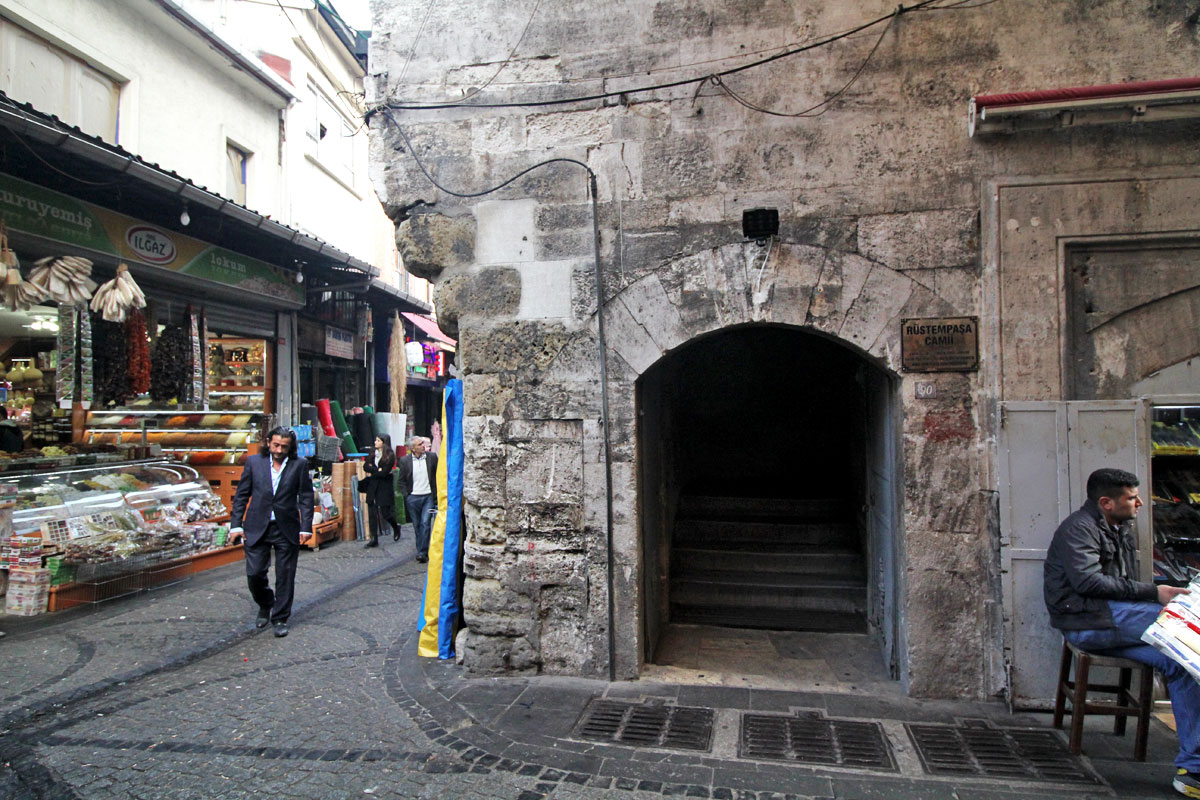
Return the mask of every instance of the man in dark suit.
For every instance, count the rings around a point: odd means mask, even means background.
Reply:
[[[409,452],[397,462],[397,471],[402,492],[405,498],[405,506],[414,527],[417,554],[416,560],[423,563],[427,561],[433,517],[436,512],[438,457],[436,453],[426,451],[423,437],[413,436],[409,443]]]
[[[285,637],[289,631],[287,624],[293,600],[295,575],[301,533],[311,533],[314,504],[313,486],[306,459],[298,458],[295,433],[286,428],[276,427],[268,435],[267,452],[248,457],[236,490],[231,511],[231,543],[244,538],[249,591],[259,608],[255,626],[261,629],[272,623],[275,637]],[[267,575],[273,549],[275,556],[275,592],[271,590]]]

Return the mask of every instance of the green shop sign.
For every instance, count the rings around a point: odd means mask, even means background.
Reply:
[[[228,286],[244,292],[302,305],[305,300],[304,288],[287,272],[271,264],[173,232],[164,230],[119,213],[111,211],[0,173],[0,216],[10,229],[75,246],[126,261],[163,269]]]

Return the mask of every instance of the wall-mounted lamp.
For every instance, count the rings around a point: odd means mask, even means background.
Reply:
[[[297,262],[297,272],[295,277],[296,283],[303,283],[304,281],[303,267],[305,262]]]
[[[188,203],[185,199],[182,203],[182,210],[179,219],[181,225],[186,226],[190,224],[191,220],[188,208]]]
[[[742,225],[745,238],[755,240],[760,246],[766,244],[769,238],[778,234],[779,228],[779,213],[777,209],[767,208],[746,209],[743,213]]]

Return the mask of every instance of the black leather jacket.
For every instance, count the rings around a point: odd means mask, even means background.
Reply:
[[[1155,584],[1135,581],[1137,556],[1131,521],[1115,529],[1106,522],[1098,505],[1089,499],[1081,508],[1066,518],[1055,532],[1044,563],[1044,597],[1053,627],[1064,630],[1109,629],[1115,626],[1106,600],[1158,601]]]

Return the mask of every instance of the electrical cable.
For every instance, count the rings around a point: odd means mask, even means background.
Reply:
[[[808,108],[798,112],[781,112],[761,107],[748,101],[729,88],[723,81],[721,77],[715,75],[711,77],[712,83],[724,91],[729,97],[748,109],[773,116],[794,118],[799,117],[813,117],[822,115],[830,108],[832,103],[852,86],[859,78],[873,57],[898,16],[898,10],[886,26],[865,58],[848,82],[826,99]]]
[[[821,47],[829,45],[884,22],[889,22],[903,14],[924,10],[942,0],[923,0],[915,5],[906,7],[902,4],[892,13],[857,26],[841,33],[824,37],[812,43],[793,48],[735,67],[712,74],[617,91],[611,91],[576,97],[536,101],[526,101],[495,103],[466,103],[460,102],[437,104],[396,103],[388,102],[378,104],[367,112],[368,119],[382,108],[397,110],[433,110],[445,108],[510,108],[543,107],[594,101],[673,88],[709,81],[714,77],[722,78]]]
[[[425,14],[410,46],[407,58],[400,74],[397,79],[397,83],[402,82],[412,60],[428,19],[437,0],[429,0]]]
[[[770,258],[773,247],[775,236],[769,236],[767,249],[756,275],[753,291],[752,298],[758,295],[763,272]]]
[[[612,453],[610,429],[610,403],[607,376],[607,351],[604,312],[606,290],[600,263],[600,246],[597,175],[585,162],[567,158],[553,158],[534,164],[489,189],[477,192],[457,192],[439,184],[426,169],[407,135],[392,116],[389,110],[383,109],[384,116],[396,129],[421,172],[430,183],[441,191],[459,198],[473,198],[492,193],[510,184],[531,171],[553,163],[570,163],[580,167],[587,173],[591,204],[593,235],[593,263],[597,306],[596,310],[601,399],[601,426],[603,430],[603,441],[605,474],[608,623],[607,627],[609,680],[616,681],[615,592],[614,562],[615,558],[613,507]]]
[[[478,95],[488,88],[500,74],[512,61],[518,49],[523,42],[530,26],[540,6],[541,0],[536,0],[534,6],[518,40],[511,49],[508,55],[502,62],[493,75],[481,86],[473,90],[460,100],[454,102],[463,102]]]

